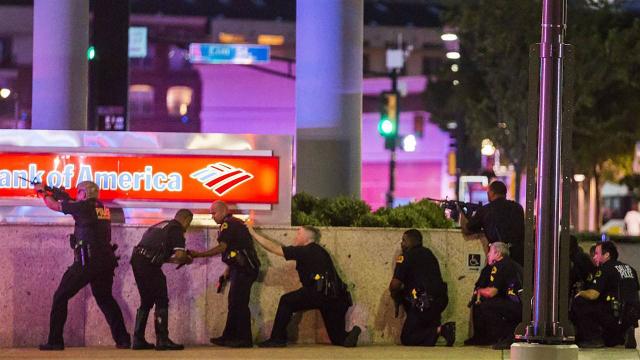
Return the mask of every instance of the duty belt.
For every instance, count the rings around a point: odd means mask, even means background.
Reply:
[[[149,259],[151,259],[154,257],[153,256],[149,250],[143,247],[139,246],[135,246],[133,249],[133,254],[136,255],[140,255]]]

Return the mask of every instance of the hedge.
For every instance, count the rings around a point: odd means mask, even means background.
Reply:
[[[291,221],[294,226],[306,225],[321,226],[364,227],[389,227],[412,228],[453,228],[453,222],[444,216],[444,211],[436,204],[425,199],[406,205],[393,208],[384,207],[372,212],[370,206],[361,200],[344,196],[340,196],[333,198],[319,198],[303,192],[295,195],[292,200],[292,206]]]

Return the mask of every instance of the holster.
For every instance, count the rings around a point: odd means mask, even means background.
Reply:
[[[419,289],[412,289],[409,295],[408,294],[408,299],[412,307],[416,309],[421,312],[423,312],[431,307],[434,299],[425,290]]]
[[[245,270],[254,271],[258,269],[258,266],[252,258],[248,253],[246,249],[241,249],[239,250],[231,250],[223,254],[223,262],[231,266],[235,265]]]
[[[74,234],[70,234],[70,244],[74,252],[74,261],[80,263],[83,268],[87,268],[90,263],[91,253],[91,249],[90,244],[82,240],[77,238]]]
[[[343,282],[338,280],[336,275],[332,276],[328,271],[323,274],[314,274],[315,287],[316,291],[327,297],[332,298],[338,298],[346,292],[346,288]]]

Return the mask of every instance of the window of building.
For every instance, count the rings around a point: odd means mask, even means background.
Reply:
[[[148,115],[154,113],[154,91],[153,87],[149,85],[140,84],[136,84],[129,87],[129,113],[133,115]]]
[[[9,66],[11,63],[12,55],[11,40],[8,38],[0,38],[0,65],[5,66]]]
[[[192,101],[193,90],[189,87],[185,86],[173,86],[168,89],[167,94],[167,110],[170,116],[183,116],[187,114],[189,110],[189,107]]]

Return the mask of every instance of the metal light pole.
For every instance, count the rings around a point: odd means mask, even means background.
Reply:
[[[525,286],[523,322],[516,331],[518,339],[527,341],[527,344],[514,344],[511,348],[511,359],[561,358],[566,359],[578,359],[578,350],[575,345],[560,345],[564,342],[571,341],[572,328],[567,319],[568,303],[567,293],[569,212],[570,178],[569,155],[571,148],[572,81],[564,82],[565,70],[571,69],[571,59],[565,65],[565,58],[572,58],[572,48],[564,43],[566,27],[566,0],[542,0],[541,42],[532,47],[531,56],[529,117],[528,152],[528,178],[534,182],[527,185],[527,227],[525,231],[525,249],[533,250],[534,257],[525,260],[525,284],[531,281],[531,271],[533,271],[533,287]],[[530,296],[532,300],[530,309],[528,302]],[[538,55],[538,59],[533,58],[534,53]],[[536,173],[534,180],[532,173]]]
[[[396,153],[397,143],[397,137],[392,140],[392,147],[390,150],[389,175],[389,186],[388,191],[386,194],[386,206],[392,209],[394,201],[395,181]],[[391,91],[396,94],[398,90],[397,84],[397,80],[398,76],[396,68],[393,68],[390,74],[392,85]],[[397,128],[399,128],[399,115],[396,124]]]

